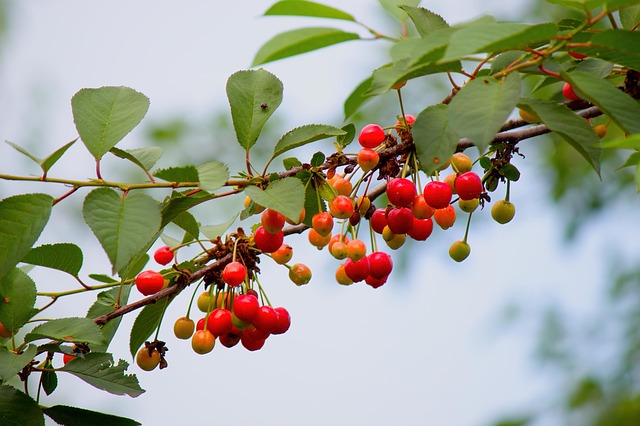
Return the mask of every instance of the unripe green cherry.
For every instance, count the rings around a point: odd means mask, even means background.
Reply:
[[[505,224],[511,221],[515,214],[515,205],[509,201],[503,200],[499,200],[492,206],[491,213],[493,219],[497,222],[501,224]]]
[[[189,318],[185,317],[180,317],[182,318],[178,318],[174,324],[174,333],[177,338],[185,340],[190,339],[194,332],[195,328],[195,324],[193,320]]]
[[[289,277],[295,284],[299,286],[303,285],[308,284],[311,279],[312,275],[311,271],[307,265],[300,263],[298,263],[293,265],[289,271]]]
[[[469,256],[470,252],[470,247],[466,242],[462,241],[456,241],[449,247],[449,254],[451,258],[457,262],[461,262]]]
[[[450,161],[456,171],[461,174],[467,172],[471,170],[473,165],[473,162],[470,157],[463,153],[459,152],[452,155]]]
[[[479,201],[478,197],[470,200],[464,200],[460,199],[458,202],[458,205],[462,211],[469,213],[470,213],[476,210],[479,205]]]

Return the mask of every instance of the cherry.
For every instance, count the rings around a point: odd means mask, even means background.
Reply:
[[[264,228],[267,232],[272,234],[276,234],[281,231],[284,226],[285,220],[284,215],[274,210],[270,209],[266,209],[261,216],[261,223]]]
[[[388,226],[391,232],[395,234],[405,234],[409,232],[413,223],[413,219],[414,217],[412,211],[408,208],[402,207],[390,210],[387,217],[388,222]]]
[[[411,180],[403,178],[394,178],[387,183],[386,194],[390,202],[398,207],[410,207],[416,196],[416,188],[414,184]]]
[[[267,305],[264,305],[259,308],[256,316],[253,320],[252,323],[255,328],[266,333],[270,333],[274,330],[277,325],[277,313],[272,307]]]
[[[275,327],[272,331],[272,334],[276,335],[285,333],[290,327],[291,323],[291,318],[289,312],[283,307],[277,307],[273,309],[277,312],[277,322]]]
[[[12,332],[0,322],[0,338],[8,338],[12,336]]]
[[[208,312],[215,308],[215,301],[208,291],[204,291],[204,292],[200,294],[197,300],[197,304],[198,308],[201,312]]]
[[[404,114],[404,121],[406,122],[406,126],[405,127],[405,123],[402,122],[402,119],[398,120],[395,125],[396,130],[399,130],[403,128],[411,128],[415,122],[416,120],[415,116],[414,116],[410,114],[406,114],[405,116]]]
[[[220,344],[228,348],[234,347],[235,346],[239,343],[241,339],[241,335],[239,334],[229,333],[225,335],[223,335],[218,337]]]
[[[505,224],[511,221],[515,215],[515,205],[509,201],[503,200],[499,200],[492,206],[491,213],[492,218],[497,222],[501,224]]]
[[[358,239],[354,239],[347,244],[347,257],[354,261],[357,261],[365,257],[366,253],[366,246],[363,241]]]
[[[349,219],[354,212],[354,208],[352,200],[348,197],[344,195],[338,195],[333,199],[329,205],[330,209],[330,213],[336,218],[341,219]]]
[[[382,234],[384,240],[388,247],[394,250],[396,250],[404,244],[406,240],[406,234],[395,234],[390,230],[388,226],[386,226]]]
[[[300,263],[295,263],[289,271],[289,277],[295,284],[299,286],[307,284],[311,279],[312,275],[311,271],[307,265]]]
[[[332,185],[333,187],[336,191],[338,195],[350,196],[348,195],[350,195],[353,188],[353,186],[351,182],[343,178],[338,178],[333,181]]]
[[[380,278],[376,278],[370,275],[370,276],[366,277],[365,282],[367,284],[374,288],[378,288],[383,285],[387,282],[387,277]]]
[[[281,231],[276,234],[269,233],[262,225],[255,231],[254,238],[256,247],[264,253],[272,253],[279,249],[282,244],[284,239],[284,235]]]
[[[413,201],[411,209],[413,214],[415,218],[420,219],[428,219],[432,217],[434,213],[435,209],[428,204],[425,200],[423,194],[419,194]]]
[[[191,338],[194,332],[195,324],[193,320],[187,317],[178,318],[174,324],[174,334],[177,338],[185,340]]]
[[[279,249],[272,253],[272,257],[276,263],[281,264],[285,264],[290,261],[293,255],[293,250],[291,246],[285,243],[281,245]]]
[[[245,332],[241,336],[240,341],[243,346],[250,351],[256,351],[262,348],[265,343],[265,339],[255,339],[251,337]]]
[[[215,300],[215,308],[225,308],[230,309],[232,302],[232,298],[233,294],[230,292],[221,291],[223,292],[218,293],[218,294]]]
[[[373,230],[378,234],[382,234],[383,230],[388,223],[387,219],[386,210],[384,209],[376,209],[372,215],[370,219],[370,224]]]
[[[575,101],[581,99],[575,92],[573,88],[570,83],[566,82],[565,82],[562,89],[562,93],[565,98],[571,101]]]
[[[246,322],[250,322],[254,319],[257,314],[259,307],[259,303],[258,298],[251,294],[243,294],[238,296],[234,299],[233,306],[233,311],[235,316],[241,320]]]
[[[456,241],[449,247],[449,254],[451,258],[457,262],[461,262],[469,256],[470,252],[470,246],[466,242],[462,241]]]
[[[262,206],[257,204],[254,204],[254,214],[258,214],[262,213],[265,209],[266,208]],[[247,208],[248,208],[252,200],[251,198],[247,196],[244,201],[244,207]]]
[[[353,284],[353,281],[346,273],[344,264],[340,264],[337,269],[335,274],[336,280],[339,284],[344,285],[349,285]]]
[[[361,145],[365,148],[375,148],[383,142],[385,138],[385,132],[379,125],[375,124],[367,124],[360,132],[358,140]]]
[[[433,222],[431,218],[427,219],[418,219],[414,217],[412,227],[408,234],[411,238],[417,241],[425,241],[431,234],[433,230]]]
[[[441,209],[437,209],[434,214],[434,219],[441,228],[445,230],[453,226],[455,222],[456,218],[456,214],[455,210],[451,204],[445,208]]]
[[[162,265],[166,265],[171,262],[174,258],[174,254],[170,247],[165,245],[157,249],[154,254],[154,259],[157,263]]]
[[[215,343],[215,336],[207,329],[206,329],[196,331],[191,340],[192,348],[196,353],[201,354],[205,354],[210,352],[213,350]]]
[[[269,337],[271,333],[263,331],[258,329],[253,326],[251,326],[242,332],[243,335],[247,334],[246,335],[250,338],[256,340],[265,340]]]
[[[205,329],[205,325],[206,317],[202,317],[204,318],[200,318],[196,324],[196,331],[200,330],[204,330]]]
[[[390,255],[383,252],[378,251],[372,253],[368,256],[369,266],[369,275],[374,278],[381,279],[386,278],[391,272],[393,267],[393,263]]]
[[[341,241],[337,241],[332,244],[329,244],[329,251],[334,258],[340,260],[346,259],[348,256],[348,245]]]
[[[217,308],[210,313],[207,320],[207,328],[214,336],[218,336],[226,334],[230,332],[232,328],[232,316],[231,312],[227,309],[221,308]]]
[[[341,243],[348,244],[350,240],[347,235],[341,234],[336,234],[331,237],[329,244],[328,242],[328,248],[330,252],[333,246],[333,245],[339,242]]]
[[[521,109],[519,109],[519,114],[522,119],[523,120],[528,123],[532,124],[540,122],[539,118],[533,114],[525,110]]]
[[[457,178],[458,174],[454,172],[455,173],[448,174],[443,180],[443,182],[450,186],[452,190],[453,193],[455,193],[455,187],[454,182],[455,184],[455,179]]]
[[[136,356],[136,362],[138,366],[142,369],[146,371],[151,371],[155,369],[158,365],[161,357],[160,352],[156,349],[150,349],[146,347],[142,347],[138,352]]]
[[[470,171],[472,168],[473,162],[470,157],[463,153],[456,153],[452,155],[452,156],[450,161],[457,173],[464,173]]]
[[[607,126],[602,124],[600,124],[595,126],[594,125],[593,129],[598,136],[601,139],[605,137],[607,133]]]
[[[312,227],[316,232],[322,236],[330,235],[334,225],[333,216],[328,212],[320,212],[313,215],[312,220]]]
[[[146,296],[154,294],[161,290],[164,285],[164,279],[163,275],[156,271],[150,270],[146,270],[137,275],[135,282],[136,286],[139,292]]]
[[[365,257],[360,260],[355,262],[350,259],[347,259],[344,265],[345,273],[352,281],[356,282],[363,281],[369,274],[369,261],[367,257]]]
[[[470,213],[476,210],[479,205],[479,201],[478,197],[470,200],[464,200],[460,199],[458,202],[458,205],[461,210],[465,212]]]
[[[364,172],[367,172],[374,169],[378,165],[379,161],[379,154],[375,150],[368,148],[363,148],[358,152],[357,159],[358,164]]]
[[[366,196],[360,196],[358,199],[356,206],[356,210],[359,214],[364,216],[368,211],[370,209],[371,203],[370,199]]]
[[[332,237],[331,233],[325,236],[320,235],[315,229],[311,228],[307,234],[308,240],[310,244],[316,247],[320,250],[330,243]]]
[[[222,278],[225,283],[232,287],[236,287],[245,281],[247,274],[245,266],[241,263],[237,261],[234,261],[227,264],[223,270],[222,274]]]
[[[75,358],[75,356],[70,354],[65,354],[67,353],[63,354],[63,364],[65,365],[69,363],[69,362]]]
[[[432,208],[437,209],[441,209],[447,207],[451,201],[452,195],[452,191],[451,186],[443,182],[439,181],[431,181],[425,186],[424,191],[424,199]]]
[[[481,178],[474,172],[470,171],[461,174],[456,178],[454,184],[455,190],[461,200],[469,200],[474,199],[479,197],[482,192],[483,188]]]

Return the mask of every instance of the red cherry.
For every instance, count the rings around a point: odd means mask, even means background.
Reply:
[[[264,346],[265,342],[265,339],[254,339],[248,336],[246,332],[241,335],[240,341],[244,348],[245,347],[247,350],[252,351],[256,351],[260,349]]]
[[[320,212],[312,216],[312,228],[316,230],[317,233],[324,237],[325,236],[330,235],[334,225],[333,216],[328,212]]]
[[[266,209],[261,216],[261,223],[264,228],[268,232],[272,234],[276,234],[281,231],[284,226],[285,220],[285,216],[278,212],[270,209]]]
[[[330,205],[330,212],[335,218],[342,219],[347,219],[351,217],[354,212],[354,208],[352,200],[348,197],[344,195],[338,195],[331,201]]]
[[[257,248],[264,253],[272,253],[279,249],[282,244],[284,239],[284,235],[281,231],[276,234],[272,234],[266,231],[263,225],[256,230],[254,237],[254,240]]]
[[[387,185],[386,192],[389,202],[399,207],[410,207],[416,196],[416,188],[414,184],[411,180],[403,178],[393,178]]]
[[[385,132],[379,125],[375,124],[367,124],[361,131],[358,140],[361,145],[366,148],[375,148],[383,142],[385,138]]]
[[[575,92],[573,88],[570,83],[566,82],[565,82],[562,89],[562,93],[565,98],[569,100],[573,101],[581,99]]]
[[[199,319],[197,323],[196,324],[196,331],[200,330],[204,330],[205,326],[206,317],[202,317],[204,318]]]
[[[387,217],[385,209],[376,209],[372,215],[370,219],[370,224],[375,233],[382,234],[383,229],[388,225]]]
[[[215,336],[220,336],[229,333],[232,329],[232,316],[230,311],[226,309],[222,308],[217,308],[210,313],[207,322],[207,329]]]
[[[406,123],[406,124],[409,128],[412,127],[416,120],[415,116],[414,116],[410,114],[407,114],[403,116]],[[402,120],[398,120],[395,125],[397,131],[398,130],[404,128],[405,126]]]
[[[240,342],[241,336],[240,334],[228,333],[229,334],[222,335],[218,337],[219,342],[224,346],[228,348],[230,348],[236,345]]]
[[[272,307],[267,305],[262,305],[258,310],[257,314],[252,321],[252,323],[256,329],[267,333],[271,333],[275,329],[277,325],[277,313]]]
[[[136,287],[142,294],[146,296],[154,294],[161,290],[164,285],[164,277],[159,272],[151,270],[147,270],[140,273],[136,278]]]
[[[352,281],[357,282],[364,280],[369,274],[369,261],[367,257],[365,257],[360,260],[354,263],[350,258],[346,260],[344,269],[346,274]]]
[[[357,160],[358,164],[364,172],[367,172],[374,169],[378,165],[379,161],[379,154],[375,150],[368,148],[362,148],[358,153]]]
[[[256,340],[263,340],[267,339],[270,335],[270,333],[258,329],[253,326],[251,326],[244,330],[242,334],[245,335],[245,334],[250,338]]]
[[[75,356],[73,355],[68,354],[64,353],[63,356],[63,364],[65,365],[69,362],[75,358]]]
[[[375,278],[379,279],[386,278],[391,273],[393,266],[392,260],[390,255],[386,253],[378,251],[372,253],[368,256],[369,264],[369,275]]]
[[[165,245],[157,249],[154,254],[154,259],[157,263],[162,265],[166,265],[172,261],[174,257],[174,253],[171,251],[171,247]]]
[[[414,217],[412,212],[409,208],[404,207],[400,208],[396,208],[390,210],[387,216],[388,226],[393,234],[405,234],[409,232],[413,224]]]
[[[424,198],[427,203],[428,204],[435,209],[439,209],[447,207],[451,201],[452,195],[452,190],[450,186],[446,183],[439,181],[431,181],[425,186],[424,191]]]
[[[453,226],[455,222],[456,218],[456,212],[452,205],[448,205],[445,209],[437,209],[434,214],[434,219],[441,228],[445,230]]]
[[[367,276],[364,282],[374,288],[377,288],[383,285],[387,282],[387,277],[381,278],[381,279],[373,277],[374,276]]]
[[[410,237],[417,241],[423,241],[427,239],[431,234],[433,230],[433,222],[431,218],[425,219],[418,219],[414,217],[413,224],[411,230],[407,233]]]
[[[464,173],[460,175],[455,179],[454,184],[455,190],[461,200],[471,200],[479,197],[482,192],[483,188],[481,178],[474,172],[470,171]]]
[[[277,323],[275,328],[273,329],[272,334],[282,334],[286,332],[289,328],[291,324],[291,318],[289,312],[283,307],[278,307],[273,309],[277,312]]]
[[[248,322],[252,322],[257,314],[259,307],[259,301],[254,295],[250,294],[243,294],[235,297],[233,304],[233,311],[237,318],[243,321]]]
[[[434,213],[434,208],[429,205],[425,200],[423,194],[419,194],[414,200],[411,208],[413,214],[415,218],[420,219],[427,219],[432,217]]]
[[[225,283],[232,287],[235,287],[241,284],[245,279],[247,274],[245,266],[239,262],[235,261],[227,264],[224,269],[222,273],[222,278]]]

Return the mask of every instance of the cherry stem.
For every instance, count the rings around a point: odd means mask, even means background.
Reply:
[[[154,341],[157,341],[158,339],[161,326],[162,322],[168,306],[168,299],[164,299],[165,305],[160,318],[158,324],[154,338]]]
[[[187,311],[186,318],[189,318],[190,314],[190,311],[192,307],[192,305],[198,290],[201,282],[196,285],[191,297],[190,300]]]
[[[507,180],[506,188],[505,201],[508,202],[509,202],[510,198],[510,180]]]
[[[101,175],[100,164],[101,159],[97,159],[96,162],[96,173],[98,180],[102,181],[103,179]]]
[[[463,241],[465,243],[467,243],[467,240],[470,227],[471,219],[473,212],[472,212],[470,213],[469,213],[467,222],[464,236]]]
[[[401,93],[401,89],[400,87],[397,91],[399,104],[402,116],[403,125],[406,127],[407,125],[406,121],[405,114],[402,97]]]
[[[53,205],[55,206],[56,204],[65,199],[77,191],[79,188],[78,186],[74,186],[72,189],[60,197],[54,200],[52,204]]]

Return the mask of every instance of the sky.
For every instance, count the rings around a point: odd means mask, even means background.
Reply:
[[[261,351],[251,353],[240,347],[229,349],[219,346],[206,356],[196,355],[188,343],[172,337],[172,320],[185,314],[189,296],[185,292],[171,306],[160,336],[170,347],[167,370],[146,373],[131,365],[146,393],[136,399],[114,396],[94,390],[73,377],[60,377],[60,390],[40,403],[67,404],[131,417],[145,424],[247,424],[259,422],[265,425],[488,425],[501,415],[518,414],[529,407],[550,405],[553,394],[551,373],[530,360],[536,334],[534,325],[504,331],[504,306],[525,301],[525,313],[536,313],[550,302],[564,305],[579,318],[596,306],[606,272],[599,259],[613,240],[625,240],[624,230],[612,226],[604,237],[601,233],[583,234],[571,249],[560,243],[563,220],[554,209],[545,208],[546,188],[535,174],[537,158],[517,164],[525,172],[511,194],[518,210],[515,221],[505,227],[492,223],[486,210],[471,231],[472,256],[460,265],[447,257],[448,244],[464,235],[464,222],[422,244],[411,244],[404,271],[394,272],[388,284],[376,290],[363,285],[340,287],[331,276],[337,264],[329,255],[305,247],[305,236],[291,237],[296,260],[308,263],[315,275],[309,285],[299,288],[289,282],[285,270],[264,259],[262,280],[274,305],[287,306],[293,322],[289,333],[271,337]],[[152,103],[147,117],[119,146],[123,148],[146,146],[144,124],[178,115],[200,118],[227,108],[224,84],[231,73],[249,67],[260,44],[279,31],[318,24],[305,18],[261,17],[272,1],[207,2],[185,1],[90,2],[37,0],[28,2],[10,1],[9,33],[0,55],[0,136],[44,156],[76,137],[69,100],[79,88],[125,84],[147,95]],[[386,60],[384,43],[352,42],[264,66],[284,81],[284,101],[277,115],[287,128],[314,122],[342,126],[342,102],[352,88]],[[77,210],[82,194],[76,201],[57,209],[41,242],[74,241],[86,251],[82,274],[109,271],[108,262]],[[511,2],[508,11],[498,2],[451,1],[421,3],[454,24],[486,13],[513,20],[525,12],[525,2]],[[374,0],[324,1],[347,11],[369,25],[393,33],[392,23]],[[78,143],[52,172],[55,176],[81,178],[92,175],[91,158]],[[0,146],[0,171],[18,174],[39,172],[9,146]],[[55,272],[35,270],[33,275],[42,288],[68,288],[75,284]],[[127,329],[135,318],[128,314],[112,346],[115,356],[130,361]],[[60,195],[62,188],[1,183],[1,197],[21,191],[48,191]],[[83,316],[93,294],[84,303],[56,304],[51,315]],[[192,161],[213,160],[225,146],[220,143],[207,152],[185,153]],[[323,21],[319,24],[360,31],[347,23]],[[115,171],[121,164],[114,160],[104,167]],[[211,222],[226,219],[213,212]],[[171,158],[162,158],[162,166],[171,164]]]

